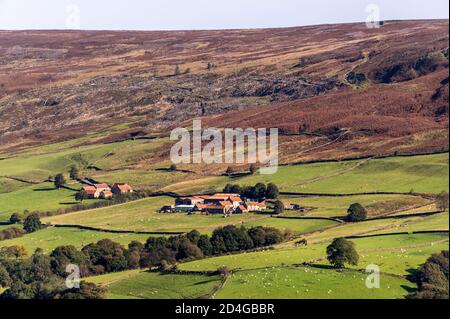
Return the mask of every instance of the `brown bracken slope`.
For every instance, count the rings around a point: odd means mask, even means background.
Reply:
[[[203,117],[206,125],[221,127],[279,127],[282,133],[281,146],[283,162],[303,160],[386,154],[396,152],[430,152],[448,149],[448,20],[426,21],[388,21],[380,29],[367,29],[365,24],[328,25],[278,29],[168,32],[52,31],[0,31],[0,152],[26,146],[77,137],[116,124],[129,124],[124,134],[141,134],[166,131],[179,123],[186,126],[193,117]]]

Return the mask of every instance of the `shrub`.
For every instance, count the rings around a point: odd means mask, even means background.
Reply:
[[[12,228],[3,229],[5,230],[0,231],[0,240],[14,239],[15,238],[21,237],[26,233],[24,230],[14,227],[10,227]]]

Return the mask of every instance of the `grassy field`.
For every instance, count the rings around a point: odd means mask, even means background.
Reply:
[[[31,234],[27,234],[22,237],[8,240],[0,241],[0,247],[18,245],[23,245],[29,254],[34,252],[36,248],[42,248],[47,253],[51,252],[55,247],[66,245],[72,245],[78,248],[80,248],[90,243],[96,242],[102,239],[110,239],[123,245],[127,246],[131,241],[136,240],[144,243],[150,235],[118,234],[116,234],[92,231],[75,229],[76,228],[60,228],[50,227]]]
[[[263,218],[270,218],[266,215],[254,214],[249,213],[240,215],[235,215],[225,219],[222,215],[188,215],[184,213],[168,214],[162,214],[157,212],[163,205],[172,204],[175,199],[168,197],[154,197],[99,209],[85,211],[45,218],[42,221],[57,224],[71,224],[91,226],[106,229],[133,230],[138,231],[179,232],[189,231],[195,229],[204,233],[211,233],[216,227],[232,224],[241,224],[248,221],[257,220]]]
[[[334,193],[352,193],[384,191],[389,192],[407,192],[411,191],[429,193],[438,193],[449,189],[449,181],[448,177],[449,169],[449,154],[407,157],[397,157],[359,161],[336,162],[287,166],[280,167],[275,175],[256,175],[243,178],[238,181],[240,185],[253,185],[258,182],[272,182],[278,185],[282,191],[291,192]]]
[[[281,197],[282,202],[299,204],[303,207],[308,207],[312,210],[302,215],[307,216],[330,217],[346,217],[349,206],[354,203],[359,203],[366,207],[369,217],[374,217],[382,215],[391,214],[396,211],[405,210],[417,206],[426,205],[430,200],[415,196],[403,195],[362,195],[358,196],[334,197],[305,197],[301,198],[287,197]],[[297,212],[290,215],[299,215]]]
[[[381,285],[380,289],[368,289],[365,284],[366,274],[354,271],[347,271],[339,272],[332,269],[324,269],[313,267],[300,267],[298,268],[269,268],[254,270],[244,271],[233,274],[231,278],[227,283],[215,296],[216,299],[231,299],[235,298],[240,299],[248,298],[255,299],[356,299],[392,299],[403,298],[408,292],[406,287],[411,288],[415,286],[405,279],[387,275],[381,275]]]
[[[303,219],[305,220],[293,219],[271,218],[267,218],[261,220],[245,223],[244,224],[247,228],[259,226],[270,227],[274,227],[284,231],[285,230],[290,230],[296,235],[304,234],[323,229],[339,224],[337,222],[326,220],[311,220]]]
[[[9,219],[10,215],[15,212],[21,213],[25,210],[34,211],[54,211],[60,208],[66,208],[78,204],[75,200],[75,192],[64,188],[59,189],[55,189],[52,183],[44,183],[36,185],[30,186],[10,193],[0,194],[0,222]],[[88,204],[96,200],[87,200],[82,203]],[[78,185],[71,185],[75,188],[82,187]]]
[[[416,268],[428,258],[431,253],[439,252],[443,249],[448,248],[448,237],[437,235],[419,234],[421,235],[409,235],[387,236],[357,239],[351,240],[356,243],[356,248],[362,257],[361,262],[357,268],[364,268],[370,263],[374,263],[373,256],[385,254],[393,258],[378,259],[378,263],[383,263],[383,266],[388,265],[390,270],[395,274],[402,274],[410,267]],[[235,270],[242,270],[257,269],[263,267],[277,267],[287,265],[296,265],[317,260],[318,263],[324,263],[326,255],[326,248],[331,242],[331,240],[323,243],[308,245],[307,247],[289,248],[278,247],[272,250],[246,253],[215,257],[182,264],[178,265],[180,269],[185,270],[199,271],[204,270],[215,270],[220,267],[225,266]],[[415,256],[414,258],[408,258],[396,259],[396,255],[405,255],[402,251],[407,251]]]
[[[196,274],[189,275],[167,274],[154,273],[142,271],[128,271],[130,272],[116,273],[86,279],[88,281],[103,285],[108,288],[108,298],[115,299],[193,299],[202,297],[211,293],[215,285],[220,284],[220,277],[216,275],[212,276]]]

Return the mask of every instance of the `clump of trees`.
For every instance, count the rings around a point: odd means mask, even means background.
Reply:
[[[354,203],[348,208],[346,220],[349,222],[360,222],[366,220],[367,216],[367,212],[365,208],[360,204],[358,203]]]
[[[407,298],[412,299],[449,299],[449,251],[442,251],[441,253],[433,255],[418,269],[415,280],[418,286],[418,290],[408,295]]]
[[[101,287],[81,282],[80,290],[66,289],[64,285],[64,279],[67,275],[66,270],[67,265],[74,264],[80,268],[80,277],[84,277],[139,268],[157,267],[166,270],[175,266],[177,262],[200,259],[206,256],[219,255],[273,245],[285,240],[285,235],[275,228],[258,227],[247,229],[243,227],[225,226],[214,231],[211,237],[201,234],[195,230],[183,235],[168,237],[150,237],[144,244],[134,241],[125,247],[109,239],[105,239],[88,245],[79,250],[73,246],[61,246],[54,249],[50,255],[45,255],[39,249],[29,258],[25,258],[26,252],[20,247],[12,247],[0,249],[0,286],[6,289],[0,298],[25,299],[48,299],[52,298],[89,299],[95,299],[104,297],[104,291]]]
[[[445,211],[449,209],[449,193],[447,192],[441,192],[436,198],[436,202],[437,208],[441,211]]]
[[[81,282],[80,289],[68,289],[65,285],[65,278],[68,274],[65,273],[61,276],[55,269],[55,257],[45,255],[41,249],[37,249],[31,257],[24,259],[25,254],[19,248],[4,248],[0,250],[0,287],[6,289],[0,295],[0,299],[96,299],[103,298],[105,293],[105,289],[90,283]]]
[[[258,183],[253,186],[243,186],[232,184],[227,184],[223,190],[223,192],[227,193],[231,193],[238,194],[244,197],[253,199],[257,200],[270,199],[277,199],[279,196],[279,189],[274,183],[270,183],[266,185],[262,183]]]
[[[338,238],[333,240],[333,242],[327,247],[326,251],[327,255],[327,259],[330,263],[330,264],[336,268],[344,268],[346,264],[357,265],[359,260],[359,256],[355,248],[354,243],[344,238]]]

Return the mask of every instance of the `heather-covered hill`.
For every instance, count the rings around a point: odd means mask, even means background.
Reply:
[[[280,127],[284,134],[303,134],[283,137],[282,149],[287,152],[286,161],[334,156],[327,151],[326,145],[341,155],[367,154],[372,152],[383,153],[399,150],[423,152],[447,149],[448,105],[448,20],[426,21],[388,21],[379,29],[367,29],[365,24],[328,25],[278,29],[162,32],[58,31],[0,31],[0,152],[30,145],[71,138],[102,130],[108,135],[108,127],[116,127],[108,141],[132,135],[153,132],[164,133],[168,128],[196,117],[205,117],[206,122],[219,127]],[[312,154],[304,151],[317,146],[321,147]],[[118,124],[124,133],[117,134]],[[319,140],[318,135],[330,140]]]

